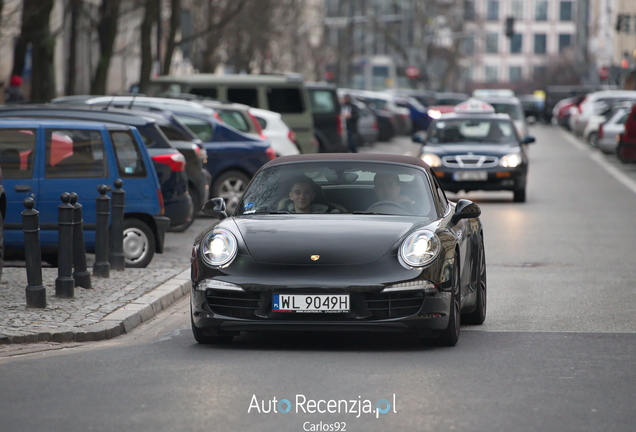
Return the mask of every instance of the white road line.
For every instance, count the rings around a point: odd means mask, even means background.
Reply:
[[[587,152],[589,157],[604,169],[618,181],[629,189],[636,195],[636,182],[631,178],[612,165],[598,152],[594,151],[574,137],[566,132],[561,130],[560,132],[567,140],[570,143],[579,150]]]

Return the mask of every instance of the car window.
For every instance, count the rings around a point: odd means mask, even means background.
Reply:
[[[165,134],[168,140],[173,141],[189,141],[193,138],[176,128],[168,125],[163,125],[165,126],[160,126],[161,131]]]
[[[254,107],[258,107],[258,96],[256,88],[228,88],[227,92],[227,96],[228,100],[232,102],[239,103],[247,105]]]
[[[510,103],[490,103],[494,108],[496,113],[508,114],[512,120],[523,120],[524,118],[522,109],[519,105]]]
[[[448,144],[459,143],[467,143],[507,144],[517,142],[516,138],[514,125],[509,121],[485,119],[450,119],[448,120],[440,120],[434,123],[430,130],[428,141],[432,143]]]
[[[617,122],[617,124],[625,124],[628,118],[630,113],[628,112],[621,116],[620,118]]]
[[[129,131],[111,131],[110,134],[114,149],[118,166],[118,172],[121,177],[130,178],[146,177],[146,170],[142,155],[133,134]]]
[[[330,114],[337,113],[336,97],[333,91],[327,90],[309,90],[310,98],[312,109],[315,114]]]
[[[301,113],[304,112],[304,106],[301,94],[300,89],[296,88],[268,88],[267,95],[269,110],[283,114]]]
[[[83,177],[100,178],[106,176],[104,153],[104,146],[101,131],[97,130],[73,129],[45,129],[46,155],[45,178],[76,178]]]
[[[222,109],[217,109],[218,114],[224,122],[242,132],[250,132],[250,127],[243,116],[240,112]]]
[[[210,123],[202,119],[190,116],[182,115],[177,115],[178,118],[200,139],[204,142],[208,142],[212,140],[214,135],[214,131]]]
[[[268,124],[266,120],[265,119],[261,117],[255,116],[261,128],[261,129],[265,130],[266,129]]]
[[[437,214],[430,182],[426,171],[409,166],[391,165],[380,163],[348,161],[338,162],[323,162],[276,165],[262,170],[253,178],[240,203],[236,214],[277,213],[295,213],[291,193],[299,179],[310,185],[314,195],[311,201],[312,213],[336,214],[341,213],[361,213],[420,216],[435,219]],[[387,194],[385,184],[390,182],[392,195]]]
[[[35,157],[36,139],[36,131],[33,129],[0,129],[0,167],[5,178],[10,179],[32,178],[33,162]]]

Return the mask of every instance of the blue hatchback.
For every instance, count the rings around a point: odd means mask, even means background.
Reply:
[[[163,215],[164,211],[159,181],[152,161],[137,129],[129,126],[104,123],[69,120],[0,119],[0,165],[2,169],[7,199],[4,242],[6,255],[22,256],[24,252],[24,235],[22,229],[23,200],[28,197],[34,198],[40,218],[42,254],[48,262],[56,259],[58,239],[57,222],[60,195],[64,192],[76,192],[83,207],[86,248],[90,253],[95,251],[96,207],[97,187],[103,183],[112,187],[114,181],[119,178],[123,180],[126,193],[124,232],[124,254],[127,267],[146,267],[156,253],[162,253],[165,233],[170,223],[169,219]]]

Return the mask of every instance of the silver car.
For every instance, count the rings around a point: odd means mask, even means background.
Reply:
[[[624,125],[630,113],[631,109],[626,107],[618,110],[604,123],[599,126],[597,142],[597,146],[603,153],[610,154],[615,153],[618,141],[616,136],[624,132],[625,127]]]

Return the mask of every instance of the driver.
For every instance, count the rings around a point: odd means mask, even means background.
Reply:
[[[409,210],[412,209],[413,202],[406,196],[401,194],[401,188],[398,175],[397,174],[379,173],[374,176],[374,193],[380,201],[388,201],[395,202],[402,205]]]
[[[339,213],[340,211],[336,208],[327,204],[317,203],[313,203],[316,196],[314,189],[314,182],[304,175],[300,175],[294,178],[291,183],[292,185],[289,191],[289,199],[284,200],[282,207],[291,213]]]

